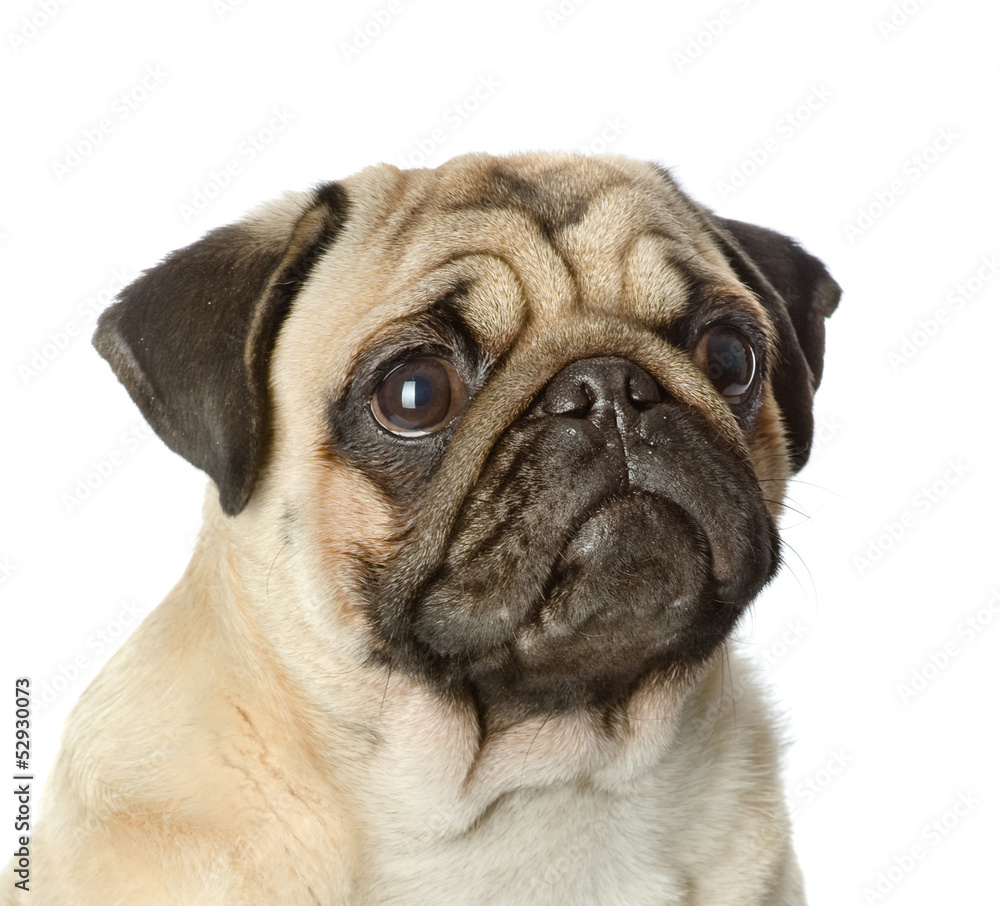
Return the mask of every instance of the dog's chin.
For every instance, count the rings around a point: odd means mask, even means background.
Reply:
[[[681,661],[699,660],[725,639],[740,608],[713,605],[711,559],[708,543],[681,508],[668,500],[643,492],[634,492],[608,500],[572,533],[554,565],[546,589],[508,645],[477,661],[472,678],[486,698],[557,711],[581,705],[621,702],[645,675],[655,670],[668,670]]]
[[[572,534],[554,566],[549,590],[514,641],[514,655],[527,672],[547,684],[569,675],[579,681],[620,674],[619,683],[631,684],[633,665],[654,663],[661,654],[686,647],[688,631],[711,590],[711,560],[707,542],[678,505],[645,492],[635,492],[607,501]]]

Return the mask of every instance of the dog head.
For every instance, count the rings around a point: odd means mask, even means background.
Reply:
[[[776,521],[787,478],[807,461],[812,433],[812,397],[822,373],[825,319],[838,303],[839,289],[818,261],[779,233],[718,218],[683,195],[664,170],[624,159],[531,154],[513,157],[464,156],[434,170],[406,171],[383,165],[270,205],[170,256],[130,285],[100,320],[95,342],[163,441],[214,479],[222,511],[263,578],[279,559],[329,634],[353,632],[358,657],[402,673],[501,722],[624,705],[650,682],[680,682],[716,651],[780,563]],[[295,618],[283,603],[279,619]]]

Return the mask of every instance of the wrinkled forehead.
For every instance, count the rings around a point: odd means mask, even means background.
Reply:
[[[322,290],[328,302],[349,287],[338,330],[361,346],[399,320],[417,316],[440,299],[454,299],[481,348],[500,356],[530,325],[583,317],[598,317],[663,328],[686,313],[696,290],[702,298],[743,298],[751,308],[757,303],[738,281],[707,230],[704,215],[656,166],[623,158],[541,154],[501,157],[466,154],[434,170],[401,171],[385,165],[365,169],[344,183],[351,205],[346,232],[331,250],[309,293]]]
[[[654,265],[666,276],[685,277],[691,282],[734,281],[728,266],[705,230],[702,212],[655,166],[621,158],[534,154],[499,159],[483,155],[462,156],[435,170],[396,172],[391,176],[394,191],[382,195],[383,242],[404,252],[399,275],[408,281],[414,272],[469,254],[490,253],[508,262],[521,278],[531,306],[544,309],[548,303],[603,306],[632,301],[627,294]]]

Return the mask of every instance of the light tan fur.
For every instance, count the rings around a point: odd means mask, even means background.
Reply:
[[[756,679],[735,653],[721,650],[699,671],[647,680],[612,727],[583,711],[496,727],[483,739],[469,705],[447,699],[416,679],[371,663],[372,638],[353,565],[359,552],[377,563],[394,557],[403,525],[388,499],[367,476],[326,451],[327,413],[360,351],[464,275],[476,278],[462,308],[482,348],[507,355],[503,367],[470,406],[455,437],[467,454],[445,463],[425,504],[447,522],[499,434],[564,364],[586,355],[623,355],[639,362],[679,399],[706,414],[725,442],[751,459],[775,514],[789,469],[781,418],[770,390],[749,440],[692,361],[653,333],[684,310],[690,289],[671,261],[687,260],[716,291],[766,319],[758,299],[739,283],[685,199],[671,196],[653,167],[625,160],[523,155],[506,164],[531,179],[555,179],[589,201],[586,213],[548,242],[531,220],[510,209],[461,208],[455,201],[479,201],[492,158],[469,155],[432,172],[373,167],[344,182],[353,204],[343,232],[319,261],[281,329],[271,363],[272,444],[247,508],[236,517],[223,516],[213,487],[205,497],[203,529],[187,573],[84,692],[69,718],[32,840],[32,893],[15,896],[7,869],[3,902],[47,906],[199,904],[203,906],[529,904],[794,906],[804,902],[778,771],[779,742]],[[261,242],[270,242],[269,224],[294,222],[304,201],[295,195],[254,215]]]

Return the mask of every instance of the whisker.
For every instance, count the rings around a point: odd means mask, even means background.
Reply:
[[[520,800],[524,811],[524,798],[526,793],[526,789],[524,785],[524,775],[526,771],[527,761],[535,741],[542,730],[549,720],[550,715],[546,714],[543,720],[536,731],[526,751],[522,764],[522,771],[519,786],[521,793]]]
[[[269,584],[272,572],[280,555],[290,543],[290,541],[286,540],[276,553],[269,568],[267,578],[265,581],[265,597],[269,599]]]
[[[811,598],[815,602],[818,597],[818,590],[813,576],[805,559],[789,544],[783,544],[783,549],[791,551],[806,570],[812,589],[811,595],[807,593],[795,570],[789,567],[789,571],[799,586],[804,595]],[[787,561],[782,560],[787,566]]]
[[[766,503],[777,506],[796,514],[800,516],[804,519],[811,519],[812,516],[794,506],[793,505],[782,500],[777,500],[770,498],[764,498]]]
[[[391,663],[388,668],[387,675],[379,710],[378,720],[381,721],[383,709],[387,694],[393,668]]]

